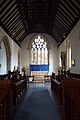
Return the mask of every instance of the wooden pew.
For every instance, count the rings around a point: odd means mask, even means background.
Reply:
[[[63,76],[62,79],[62,81],[60,82],[54,79],[51,79],[51,88],[54,92],[55,95],[58,99],[60,105],[61,105],[63,112],[63,116],[62,120],[80,120],[80,79],[66,78]]]
[[[0,120],[10,120],[10,84],[9,80],[0,80]]]
[[[20,73],[12,72],[10,72],[9,76],[10,86],[11,84],[10,95],[10,108],[12,111],[15,105],[16,105],[18,101],[21,97],[23,92],[27,89],[27,81],[22,77]],[[4,79],[5,79],[5,78],[4,77]]]
[[[20,80],[20,81],[13,83],[13,91],[12,89],[13,93],[13,105],[15,106],[20,98],[21,98],[22,94],[23,94],[27,87],[26,86],[26,80]]]
[[[7,79],[8,79],[8,74],[2,74],[4,75],[0,75],[0,80]]]
[[[61,82],[57,80],[52,78],[51,81],[51,88],[57,98],[60,105],[62,104],[62,82]]]
[[[10,79],[7,80],[7,76],[5,79],[5,77],[3,78],[4,75],[0,77],[4,79],[0,79],[0,120],[10,120],[10,113],[12,118],[13,111],[15,106],[19,101],[23,94],[27,88],[27,82],[23,77],[22,79],[21,74],[12,74],[12,77],[11,75]]]
[[[80,120],[80,80],[78,79],[73,79],[67,78],[67,79],[63,81],[62,88],[62,105],[64,113],[64,120]]]

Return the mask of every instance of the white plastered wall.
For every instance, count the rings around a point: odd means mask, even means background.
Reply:
[[[50,65],[49,70],[49,74],[53,73],[52,72],[52,71],[56,73],[57,73],[58,67],[58,44],[57,43],[50,35],[42,33],[41,35],[44,36],[45,36],[45,37],[48,41],[50,45],[49,54],[49,63]],[[27,75],[28,74],[30,73],[29,69],[30,61],[30,51],[29,46],[30,48],[29,44],[32,39],[33,39],[36,34],[37,33],[33,33],[33,34],[28,35],[21,44],[21,66],[25,66],[27,71]]]
[[[80,20],[75,26],[73,29],[67,37],[64,42],[60,45],[59,50],[66,51],[67,53],[66,49],[67,51],[67,47],[68,41],[70,41],[72,50],[72,59],[76,60],[75,61],[75,66],[72,66],[71,68],[71,72],[79,74],[78,73],[80,74]]]
[[[1,47],[3,47],[5,46],[1,44],[3,43],[1,42],[4,36],[6,36],[8,39],[10,44],[11,52],[11,69],[9,70],[13,71],[14,70],[14,66],[16,66],[17,68],[18,64],[18,53],[19,47],[7,34],[2,28],[1,26],[0,28],[0,37]],[[0,62],[1,66],[0,70],[0,74],[2,74],[6,73],[6,67],[5,69],[6,63],[7,59],[6,61],[6,57],[5,53],[6,55],[5,48],[1,48],[0,53]],[[1,57],[3,53],[4,51],[4,53],[3,57]],[[4,59],[4,63],[2,62]],[[3,51],[2,52],[2,50],[3,50]],[[4,66],[4,67],[3,68],[3,66]]]

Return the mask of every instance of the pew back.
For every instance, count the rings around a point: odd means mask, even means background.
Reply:
[[[76,79],[71,79],[67,78],[69,79],[64,80],[62,86],[62,91],[63,93],[62,94],[63,108],[65,112],[64,114],[65,118],[64,116],[65,120],[70,120],[68,119],[73,120],[79,120],[80,118],[80,80]]]
[[[63,118],[61,119],[66,120],[80,120],[80,79],[72,78],[68,78],[62,77],[62,81],[60,82],[52,78],[51,79],[51,87],[57,98],[58,98],[59,104],[61,107],[63,111],[62,114],[63,114],[62,116]]]
[[[10,82],[7,80],[0,80],[0,120],[10,120]]]

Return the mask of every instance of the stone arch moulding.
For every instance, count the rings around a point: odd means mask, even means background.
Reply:
[[[11,71],[11,50],[9,40],[7,36],[5,36],[7,35],[3,36],[1,42],[3,42],[3,43],[5,47],[7,59],[7,66],[6,64],[7,68],[6,67],[7,71],[6,69],[7,73],[10,69]]]
[[[50,53],[49,48],[50,50],[50,45],[49,41],[47,37],[44,33],[36,33],[33,35],[32,36],[28,44],[29,56],[29,61],[31,56],[30,49],[31,51],[31,45],[32,43],[35,39],[36,38],[39,36],[44,39],[44,40],[47,44],[48,52],[48,65],[50,62],[49,58],[51,57],[49,57]]]

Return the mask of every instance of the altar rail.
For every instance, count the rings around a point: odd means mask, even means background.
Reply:
[[[33,71],[32,70],[31,75],[35,77],[33,78],[44,78],[44,76],[48,75],[48,71]]]

